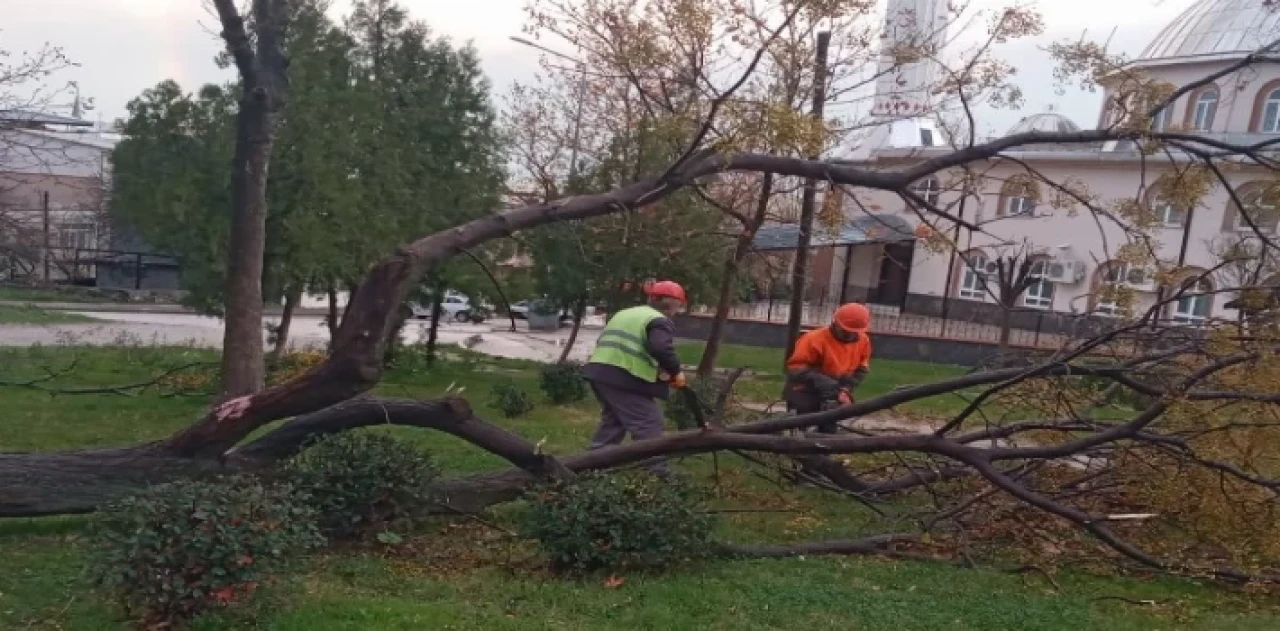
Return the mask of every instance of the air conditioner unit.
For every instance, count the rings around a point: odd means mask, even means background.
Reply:
[[[1083,280],[1086,274],[1083,262],[1059,259],[1052,259],[1045,263],[1044,278],[1050,282],[1062,284],[1074,284]]]

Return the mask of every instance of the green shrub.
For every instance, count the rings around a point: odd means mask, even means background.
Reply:
[[[95,554],[92,563],[94,578],[120,601],[127,611],[149,625],[178,624],[201,612],[238,601],[252,595],[271,575],[300,553],[324,543],[315,526],[315,512],[287,485],[264,485],[250,478],[231,478],[215,482],[179,482],[158,486],[136,496],[111,504],[94,519]]]
[[[660,568],[705,554],[710,548],[710,536],[715,520],[700,507],[698,494],[688,484],[664,481],[646,473],[596,474],[579,477],[575,482],[550,485],[535,491],[530,497],[531,506],[522,521],[522,534],[538,541],[556,570],[572,572]]]
[[[490,404],[499,410],[508,418],[516,418],[524,415],[533,410],[535,406],[532,397],[521,388],[514,381],[506,380],[496,384],[492,387]]]
[[[285,463],[284,471],[290,482],[308,497],[309,503],[316,509],[322,531],[333,536],[348,538],[367,534],[377,527],[424,515],[433,505],[431,486],[439,473],[430,455],[411,443],[388,435],[358,431],[351,431],[321,438]]]
[[[670,397],[666,403],[666,416],[675,424],[678,429],[689,429],[697,427],[697,420],[694,411],[690,405],[685,394],[673,390]],[[709,418],[712,412],[708,407],[714,405],[715,399],[718,394],[718,381],[714,378],[705,378],[691,374],[688,379],[688,387],[691,392],[695,393],[704,406],[703,413]]]
[[[561,405],[579,402],[586,398],[588,389],[582,373],[582,365],[576,361],[543,365],[539,371],[539,386],[553,404]]]

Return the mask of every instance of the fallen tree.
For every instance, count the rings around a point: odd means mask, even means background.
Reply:
[[[17,517],[86,512],[152,484],[180,478],[269,469],[314,436],[388,423],[446,431],[509,461],[513,468],[439,482],[443,499],[454,510],[472,512],[515,498],[532,480],[629,466],[652,458],[723,452],[867,458],[867,470],[827,476],[832,484],[863,500],[919,488],[927,489],[936,506],[929,523],[957,522],[997,494],[1055,517],[1095,537],[1113,551],[1150,568],[1242,579],[1278,580],[1270,564],[1280,558],[1280,544],[1267,532],[1249,544],[1250,568],[1212,558],[1213,565],[1149,553],[1122,535],[1105,503],[1178,506],[1170,496],[1146,498],[1132,492],[1145,484],[1168,489],[1177,472],[1194,469],[1207,489],[1219,481],[1226,502],[1237,497],[1252,508],[1241,524],[1257,524],[1276,504],[1277,481],[1269,439],[1279,424],[1270,421],[1280,397],[1272,388],[1280,337],[1267,327],[1226,327],[1179,341],[1159,327],[1160,312],[1186,291],[1187,283],[1163,296],[1146,314],[1100,333],[1083,336],[1028,364],[900,390],[833,411],[804,416],[762,419],[708,431],[678,432],[653,440],[560,456],[546,454],[526,439],[476,418],[464,400],[453,398],[424,402],[362,398],[383,376],[385,346],[398,327],[398,309],[423,276],[454,256],[487,242],[546,224],[638,211],[711,176],[736,171],[823,180],[833,187],[876,189],[914,200],[923,220],[982,232],[983,227],[917,196],[912,187],[928,176],[1001,157],[1006,151],[1030,145],[1112,142],[1159,143],[1216,169],[1219,162],[1246,161],[1271,169],[1266,152],[1277,140],[1237,146],[1216,138],[1129,124],[1069,133],[1030,132],[963,147],[896,172],[836,162],[708,148],[703,141],[730,89],[714,101],[703,127],[680,158],[660,173],[608,192],[573,196],[495,213],[413,241],[371,268],[353,295],[324,362],[285,383],[219,403],[191,425],[162,440],[113,449],[0,454],[0,516]],[[844,421],[943,393],[972,397],[965,409],[926,433],[789,434],[829,421]],[[1172,92],[1146,116],[1226,73],[1221,71]],[[881,549],[864,541],[807,548],[855,551]],[[1267,447],[1262,455],[1232,443],[1241,434]],[[956,479],[981,480],[978,488],[938,488]],[[1082,195],[1078,202],[1100,216],[1115,216]],[[278,420],[282,425],[246,443],[252,434]],[[1230,68],[1233,73],[1263,58],[1249,57]],[[1132,402],[1116,406],[1113,399],[1126,392]],[[899,464],[888,467],[874,456],[894,458]],[[1253,225],[1263,244],[1275,244]],[[790,554],[780,548],[759,554]]]

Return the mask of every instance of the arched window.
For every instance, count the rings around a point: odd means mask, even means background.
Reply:
[[[1261,111],[1261,118],[1259,126],[1260,133],[1280,133],[1280,88],[1269,92],[1262,104]]]
[[[957,292],[958,297],[965,299],[983,301],[988,296],[986,273],[989,262],[985,254],[979,251],[974,251],[962,256],[963,267],[960,281]]]
[[[1177,324],[1196,324],[1204,322],[1209,318],[1212,305],[1212,284],[1205,278],[1189,280],[1182,285],[1180,296],[1173,306],[1172,315],[1172,321]]]
[[[1039,188],[1036,182],[1028,176],[1020,174],[1009,178],[1002,188],[997,216],[1019,216],[1032,217],[1040,197]]]
[[[1237,205],[1234,198],[1228,199],[1227,222],[1223,231],[1234,231],[1252,234],[1256,225],[1258,231],[1265,233],[1274,233],[1280,225],[1280,183],[1254,181],[1247,183],[1238,188],[1235,196],[1244,204],[1243,208]]]
[[[1151,130],[1157,132],[1166,131],[1171,121],[1172,115],[1172,106],[1163,107],[1152,119],[1151,124]]]
[[[1201,91],[1193,103],[1192,118],[1192,128],[1198,131],[1211,131],[1219,101],[1219,92],[1215,87]]]
[[[1029,272],[1029,277],[1033,280],[1023,295],[1023,303],[1026,307],[1041,309],[1048,309],[1052,307],[1054,291],[1054,284],[1045,277],[1047,266],[1047,260],[1040,260],[1032,263]]]
[[[929,177],[914,184],[914,192],[927,202],[930,206],[937,207],[940,197],[941,189],[939,181],[935,178]]]
[[[1111,261],[1099,267],[1096,288],[1094,312],[1100,315],[1117,316],[1123,311],[1119,293],[1124,290],[1133,291],[1153,291],[1156,286],[1154,273],[1151,268],[1118,261]]]
[[[1185,223],[1189,208],[1187,201],[1177,202],[1174,198],[1174,192],[1176,180],[1179,176],[1177,173],[1161,177],[1148,190],[1146,203],[1158,223],[1162,226],[1168,228],[1182,228]]]

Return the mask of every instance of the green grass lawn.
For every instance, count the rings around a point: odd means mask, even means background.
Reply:
[[[0,325],[11,324],[65,324],[94,322],[92,318],[77,314],[41,309],[32,305],[16,306],[0,305]]]
[[[208,631],[237,628],[282,630],[447,629],[892,629],[1064,629],[1152,629],[1259,630],[1280,628],[1280,610],[1275,602],[1185,580],[1100,577],[1068,572],[1057,575],[1060,591],[1037,574],[1017,575],[995,568],[967,569],[941,564],[856,558],[815,558],[780,561],[714,561],[658,575],[631,575],[621,587],[607,590],[596,580],[571,581],[546,575],[529,545],[465,520],[438,520],[411,534],[405,546],[328,552],[308,560],[251,609],[200,619],[194,628]],[[122,630],[117,614],[85,580],[86,516],[0,521],[0,629]],[[110,446],[161,437],[194,419],[208,402],[200,397],[173,397],[150,391],[131,397],[108,395],[50,397],[46,392],[0,387],[5,404],[4,422],[0,422],[0,451]],[[726,513],[717,536],[729,541],[786,541],[855,536],[888,527],[882,519],[854,504],[808,489],[782,491],[753,477],[737,457],[721,456],[722,487],[714,506],[728,509],[784,507],[795,497],[802,513]],[[393,370],[378,390],[387,396],[435,397],[451,384],[461,388],[484,417],[562,454],[583,448],[594,425],[596,410],[590,402],[562,408],[543,403],[525,418],[505,420],[489,404],[489,389],[506,378],[537,392],[532,364],[467,357],[430,370]],[[38,348],[0,349],[0,379],[10,381],[76,366],[75,371],[46,385],[99,385],[143,380],[171,366],[216,359],[204,350],[139,348],[80,349]],[[454,438],[426,431],[392,428],[433,452],[448,475],[502,467],[504,463]],[[868,388],[889,389],[893,378],[912,383],[959,370],[879,361]],[[710,479],[710,457],[686,459],[677,465],[705,483]],[[768,361],[767,352],[736,348],[726,351],[726,363]],[[520,508],[516,505],[498,509],[487,518],[509,529]],[[1157,606],[1127,605],[1114,598],[1158,601]]]
[[[727,345],[719,352],[718,365],[730,368],[744,367],[750,371],[738,383],[737,390],[743,397],[758,402],[773,402],[780,399],[783,380],[784,349]],[[964,367],[918,362],[872,358],[870,372],[855,394],[860,400],[880,395],[900,386],[926,384],[966,374]],[[957,410],[964,404],[957,396],[949,395],[914,402],[904,407],[906,411],[923,414],[943,413]],[[696,365],[700,358],[705,344],[701,342],[679,342],[677,350],[686,365]]]
[[[111,298],[89,295],[67,291],[60,291],[48,289],[17,287],[0,287],[0,301],[23,302],[97,303],[104,302],[112,302]]]

